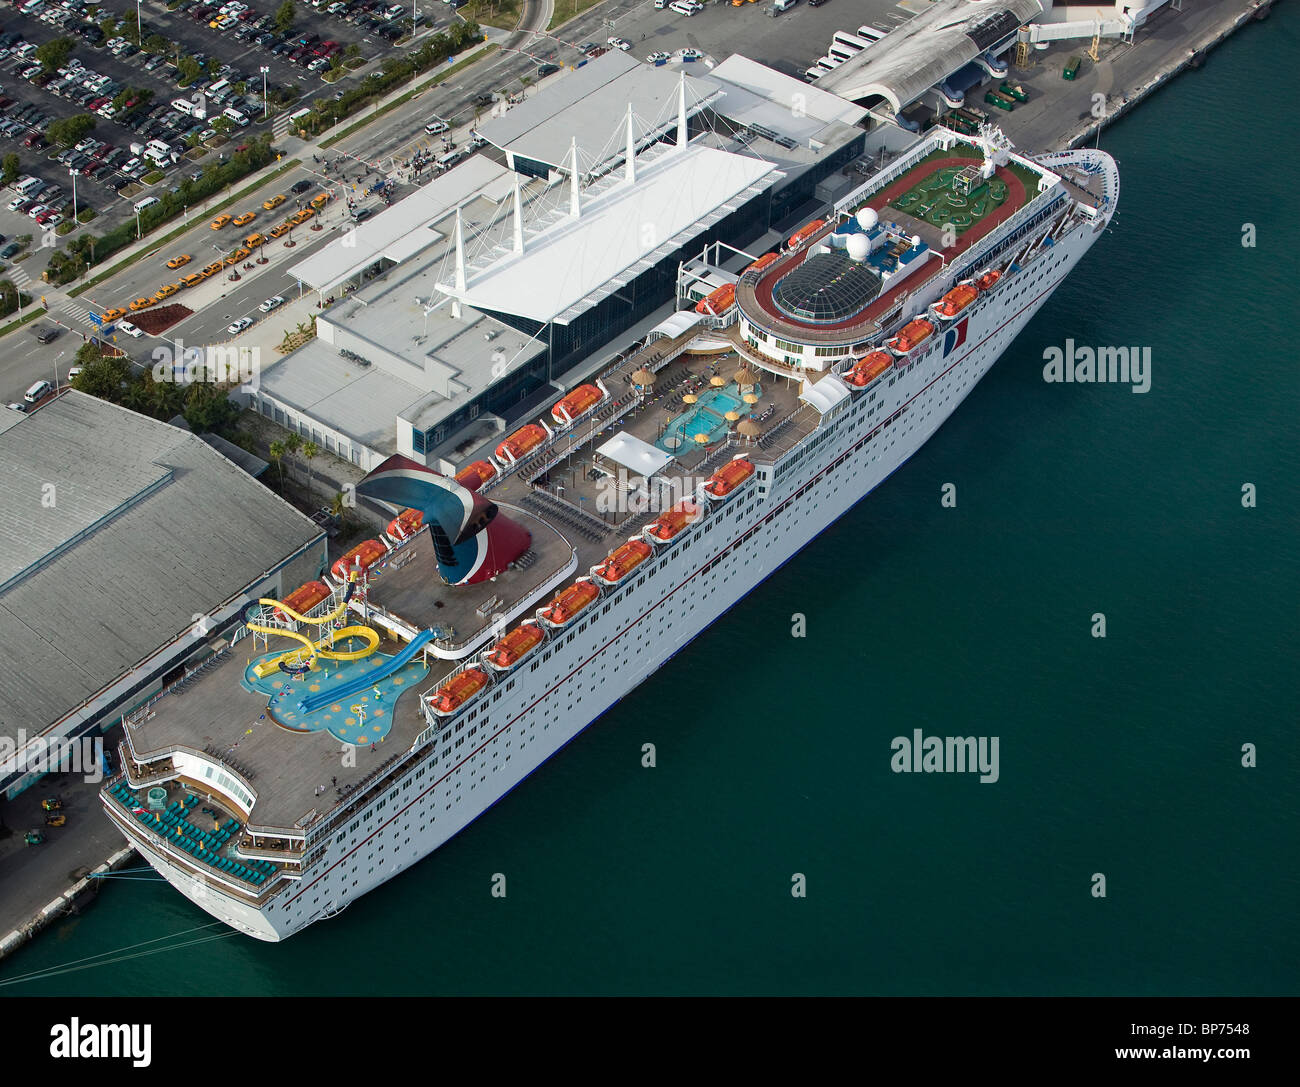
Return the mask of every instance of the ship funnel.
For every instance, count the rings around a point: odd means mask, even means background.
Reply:
[[[529,531],[499,512],[495,504],[451,479],[402,455],[391,456],[357,484],[358,495],[397,506],[420,510],[432,540],[440,573],[447,583],[455,585],[478,583],[500,574],[527,550],[532,540]]]

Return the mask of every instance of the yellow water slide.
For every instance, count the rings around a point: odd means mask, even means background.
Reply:
[[[326,636],[315,642],[297,631],[262,625],[251,621],[249,617],[257,606],[271,607],[298,622],[320,627],[333,622],[345,615],[352,592],[351,585],[340,606],[326,616],[315,618],[305,617],[276,599],[262,598],[245,612],[245,624],[249,630],[267,635],[277,635],[287,637],[302,643],[303,648],[292,650],[258,663],[252,671],[260,679],[279,670],[282,662],[309,667],[317,657],[336,660],[355,660],[364,658],[375,652],[380,640],[378,632],[365,625],[349,626],[327,632]],[[365,643],[361,649],[352,650],[333,649],[335,643],[343,643],[354,637],[360,638]]]

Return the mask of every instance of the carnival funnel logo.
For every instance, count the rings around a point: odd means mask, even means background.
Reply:
[[[945,358],[956,348],[964,344],[967,337],[967,329],[969,318],[964,318],[945,333],[943,354]]]

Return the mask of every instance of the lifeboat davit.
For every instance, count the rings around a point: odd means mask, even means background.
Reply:
[[[456,481],[470,490],[476,491],[498,473],[496,467],[486,460],[478,460],[461,469],[454,477]]]
[[[367,571],[388,554],[389,549],[378,539],[368,539],[354,547],[331,566],[331,572],[339,583],[345,584],[350,581],[352,573]]]
[[[471,667],[457,674],[440,687],[428,698],[428,702],[434,713],[445,716],[456,712],[470,699],[480,692],[489,682],[488,674],[477,668]]]
[[[540,424],[530,423],[522,427],[499,444],[496,449],[496,456],[506,464],[512,464],[545,442],[549,435],[547,430]]]
[[[820,219],[816,219],[807,224],[789,238],[788,243],[789,248],[793,249],[813,235],[825,225],[825,220]]]
[[[743,457],[737,457],[716,470],[704,486],[705,493],[711,497],[720,500],[731,494],[739,485],[752,476],[755,470],[755,465]]]
[[[890,350],[899,355],[906,355],[922,343],[934,333],[935,327],[933,323],[923,318],[916,318],[906,324],[896,337],[888,341],[886,345]]]
[[[319,580],[314,580],[308,582],[296,589],[282,601],[285,606],[300,614],[306,615],[313,608],[331,596],[333,591],[327,584]],[[277,609],[276,616],[282,619],[289,618]]]
[[[540,626],[531,622],[526,622],[512,630],[497,642],[492,647],[485,655],[485,659],[488,664],[502,671],[510,669],[543,641],[544,634]]]
[[[735,284],[727,284],[712,292],[699,302],[696,307],[696,313],[712,316],[720,316],[735,304]]]
[[[893,357],[886,351],[878,349],[871,351],[854,365],[852,369],[843,376],[843,380],[851,386],[857,388],[863,388],[879,377],[893,365]]]
[[[751,272],[760,272],[771,266],[775,262],[779,259],[779,254],[775,253],[767,253],[759,258],[744,269],[741,274],[742,276]]]
[[[934,307],[934,314],[942,319],[951,320],[972,303],[979,296],[979,289],[973,284],[967,283],[958,285],[947,292]]]
[[[400,542],[408,539],[420,531],[423,525],[423,511],[408,508],[403,510],[399,515],[389,522],[386,531],[388,537],[395,542]]]
[[[551,413],[554,420],[559,426],[566,426],[572,423],[575,419],[591,409],[605,397],[604,391],[594,384],[584,384],[570,392],[553,406]]]
[[[583,579],[576,582],[557,595],[553,601],[539,612],[540,617],[555,626],[564,626],[599,597],[599,590],[592,581]]]
[[[633,569],[653,554],[651,546],[642,540],[633,539],[622,545],[614,551],[601,563],[591,570],[592,575],[609,584],[616,584]]]
[[[1002,274],[999,270],[991,270],[977,278],[976,285],[980,291],[988,291],[998,282]]]
[[[666,543],[672,540],[688,525],[698,519],[701,512],[699,506],[689,500],[685,500],[673,506],[643,531],[649,541],[660,543]]]

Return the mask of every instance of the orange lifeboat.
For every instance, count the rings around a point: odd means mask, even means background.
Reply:
[[[454,477],[456,481],[468,489],[476,491],[480,487],[494,477],[497,473],[496,467],[486,460],[478,460],[461,469]]]
[[[991,272],[986,272],[975,281],[975,285],[982,291],[992,290],[997,281],[1002,278],[1002,273],[995,268]]]
[[[600,402],[605,396],[604,392],[594,384],[584,384],[570,392],[553,406],[551,414],[555,422],[561,426],[565,426]]]
[[[403,510],[397,517],[390,521],[387,527],[387,535],[392,539],[399,541],[405,540],[416,534],[423,526],[423,511],[408,508]]]
[[[967,283],[958,285],[947,292],[935,307],[935,312],[939,317],[950,319],[955,317],[978,297],[979,291],[975,285]]]
[[[368,570],[388,554],[388,548],[377,539],[368,539],[354,547],[332,565],[331,572],[340,583],[347,583],[350,579],[350,573]]]
[[[556,626],[561,626],[569,622],[599,596],[599,590],[590,580],[580,580],[559,593],[551,603],[541,610],[541,617]]]
[[[744,275],[751,272],[760,272],[764,270],[780,258],[778,253],[768,253],[758,259],[745,268],[741,274]]]
[[[648,536],[661,543],[669,542],[675,537],[689,524],[698,518],[701,509],[693,502],[686,500],[675,505],[645,529]]]
[[[697,304],[696,313],[713,316],[719,316],[726,312],[735,302],[735,284],[727,284],[712,292]]]
[[[300,614],[305,614],[332,595],[332,589],[323,582],[318,580],[314,580],[306,583],[295,590],[285,598],[282,602],[286,607]],[[276,615],[280,618],[287,618],[277,610]]]
[[[738,457],[725,464],[712,475],[704,487],[705,492],[712,497],[719,499],[724,498],[754,473],[756,465],[742,457]]]
[[[906,324],[896,337],[888,342],[887,346],[896,353],[901,355],[906,354],[913,350],[934,333],[935,327],[933,323],[923,318],[916,318]]]
[[[633,539],[622,545],[614,551],[600,564],[592,569],[592,575],[614,585],[652,554],[652,547],[642,540]]]
[[[520,428],[497,446],[496,453],[498,458],[508,463],[513,463],[543,443],[548,437],[547,431],[539,424],[530,423]]]
[[[793,249],[813,235],[825,225],[825,220],[820,219],[816,219],[807,224],[789,238],[788,243],[789,248]]]
[[[853,387],[862,388],[871,383],[893,365],[893,360],[889,353],[883,350],[877,349],[870,352],[859,361],[855,365],[849,372],[844,375],[844,380]]]
[[[542,642],[544,635],[542,629],[534,623],[525,622],[508,633],[496,643],[484,656],[488,663],[502,670],[509,669]]]
[[[444,684],[427,700],[435,713],[443,715],[454,713],[488,684],[489,676],[480,669],[470,667],[454,676]]]

